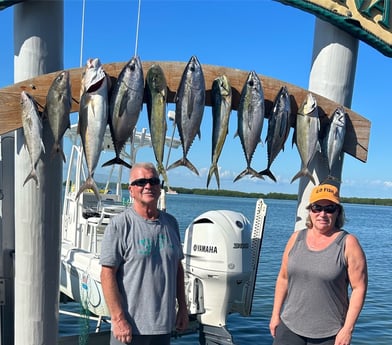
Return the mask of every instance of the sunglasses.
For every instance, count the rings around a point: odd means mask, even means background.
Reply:
[[[322,206],[318,204],[313,204],[310,206],[310,210],[314,213],[319,213],[323,211],[329,214],[333,214],[338,208],[338,206],[334,204],[326,205],[327,206]]]
[[[150,186],[155,186],[160,184],[160,179],[156,177],[152,177],[154,178],[148,178],[150,179],[145,178],[137,179],[131,182],[130,185],[133,186],[143,187],[147,185],[148,184],[152,185]]]

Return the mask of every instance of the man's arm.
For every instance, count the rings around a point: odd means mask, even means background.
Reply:
[[[189,323],[189,319],[186,302],[185,296],[184,271],[181,260],[178,265],[177,274],[177,297],[178,307],[176,323],[176,330],[183,331],[187,329]]]
[[[132,338],[132,330],[131,326],[126,319],[122,306],[121,301],[122,297],[120,294],[116,278],[117,268],[108,266],[102,266],[101,273],[101,283],[105,300],[110,312],[112,324],[112,331],[115,338],[123,343],[127,343],[131,342]]]

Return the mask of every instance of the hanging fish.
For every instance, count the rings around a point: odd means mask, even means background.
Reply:
[[[200,139],[200,127],[203,115],[205,103],[205,82],[202,68],[196,56],[192,56],[187,64],[182,76],[175,99],[176,106],[175,113],[175,123],[178,129],[183,149],[183,157],[169,166],[167,170],[180,166],[185,166],[195,173],[197,175],[199,175],[198,171],[186,157],[197,133]]]
[[[297,114],[295,131],[293,137],[293,142],[295,142],[301,158],[301,170],[295,175],[291,181],[292,182],[302,176],[308,176],[312,183],[316,184],[312,175],[308,168],[310,163],[314,157],[316,151],[321,151],[321,149],[318,137],[320,128],[319,116],[317,102],[312,94],[308,93]]]
[[[163,70],[159,65],[153,64],[147,72],[146,81],[147,110],[153,150],[157,163],[157,171],[162,175],[167,187],[169,187],[166,171],[163,164],[164,150],[167,128],[166,114],[167,90],[167,82]]]
[[[255,72],[250,72],[241,92],[240,100],[237,113],[238,117],[238,129],[236,133],[240,138],[247,164],[246,169],[241,172],[234,180],[235,182],[246,175],[251,175],[259,178],[264,179],[262,175],[256,172],[251,166],[251,161],[257,145],[259,143],[263,125],[265,108],[264,103],[264,94],[261,81]]]
[[[326,134],[324,138],[322,148],[322,152],[328,163],[329,172],[331,173],[333,167],[336,161],[340,159],[340,155],[343,147],[345,137],[346,129],[346,115],[345,111],[343,107],[338,107],[333,114],[331,120],[330,124],[328,126]]]
[[[31,171],[24,181],[23,186],[31,179],[35,180],[37,188],[39,188],[39,182],[36,169],[37,165],[42,153],[45,153],[45,148],[42,139],[42,127],[41,118],[39,113],[35,102],[31,95],[24,91],[21,91],[22,124],[24,136],[27,149],[29,153],[31,165]]]
[[[99,200],[100,200],[99,190],[93,178],[95,171],[102,149],[102,145],[108,120],[108,79],[99,58],[88,59],[82,79],[81,84],[81,94],[79,116],[78,129],[81,139],[88,170],[88,176],[85,182],[80,188],[76,196],[76,200],[85,189],[92,189]]]
[[[290,129],[290,123],[291,107],[290,96],[286,87],[282,86],[274,101],[272,111],[268,121],[268,130],[266,139],[267,145],[268,163],[267,168],[258,174],[269,176],[272,180],[276,182],[276,179],[270,169],[272,163],[275,159],[280,151],[284,149],[284,145],[287,139]]]
[[[123,68],[115,84],[110,98],[109,113],[109,117],[108,121],[115,151],[116,157],[106,162],[101,166],[107,166],[115,164],[120,164],[129,168],[132,166],[119,157],[126,142],[132,135],[140,114],[142,107],[144,91],[144,78],[142,64],[138,56],[134,56]]]
[[[71,87],[69,71],[65,70],[58,74],[50,86],[46,99],[46,104],[43,113],[44,118],[47,118],[54,138],[54,143],[51,154],[52,158],[58,153],[60,154],[64,162],[66,162],[66,158],[61,145],[61,141],[65,132],[70,126],[70,116],[72,101]]]
[[[219,173],[218,168],[218,160],[222,151],[228,132],[228,128],[231,109],[232,95],[232,90],[228,79],[224,74],[214,79],[212,86],[211,95],[213,125],[212,134],[212,157],[211,155],[212,162],[207,179],[207,188],[208,188],[212,175],[214,174],[217,181],[218,189],[220,189]]]

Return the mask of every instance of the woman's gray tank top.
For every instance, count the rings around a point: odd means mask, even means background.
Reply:
[[[335,240],[325,249],[318,251],[313,251],[308,248],[306,241],[307,228],[299,232],[295,243],[289,253],[288,264],[288,292],[283,312],[281,316],[282,320],[290,330],[302,336],[310,338],[323,338],[336,335],[339,330],[343,326],[348,307],[348,283],[347,266],[344,253],[346,231],[342,230]]]

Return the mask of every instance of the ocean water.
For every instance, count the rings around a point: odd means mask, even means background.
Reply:
[[[356,236],[359,240],[365,252],[368,264],[369,280],[368,291],[366,301],[356,326],[351,345],[388,345],[392,344],[392,295],[390,291],[392,284],[392,207],[367,205],[345,204],[346,220],[345,229]],[[292,201],[264,199],[268,207],[252,308],[252,313],[250,317],[243,317],[238,314],[229,315],[227,321],[227,327],[233,337],[234,343],[242,345],[249,344],[272,344],[268,326],[272,308],[275,282],[280,266],[282,253],[287,240],[293,230],[296,211],[296,202]],[[256,199],[248,198],[218,197],[179,194],[167,196],[167,203],[168,211],[177,217],[181,230],[182,240],[186,227],[197,217],[208,210],[231,210],[243,213],[253,224]],[[61,314],[59,324],[60,336],[75,334],[81,334],[84,326],[81,321]],[[190,334],[175,339],[171,342],[177,345],[198,344],[198,334]],[[79,312],[79,306],[71,303],[64,308],[74,311]]]

